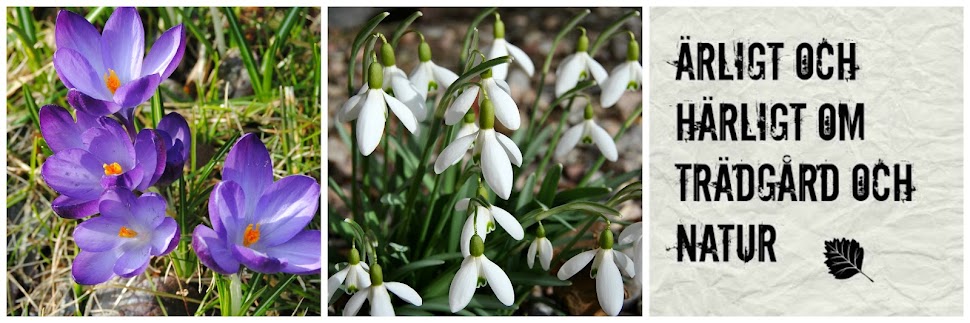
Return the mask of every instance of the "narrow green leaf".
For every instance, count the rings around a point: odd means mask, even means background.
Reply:
[[[354,83],[354,78],[357,54],[367,38],[370,37],[372,32],[379,24],[383,20],[389,15],[389,12],[382,12],[370,19],[359,32],[355,38],[350,52],[348,66],[348,94],[352,96],[355,92]]]
[[[532,173],[526,178],[526,182],[519,194],[516,204],[515,208],[516,210],[520,209],[530,202],[533,199],[534,189],[537,180],[536,173]]]
[[[393,34],[391,40],[390,40],[392,47],[396,48],[399,42],[401,37],[405,34],[408,28],[415,20],[424,14],[420,11],[416,11],[413,13],[400,23]]]
[[[556,164],[549,168],[541,184],[540,190],[537,197],[537,200],[544,205],[551,206],[554,200],[558,186],[563,166],[562,164]]]
[[[556,194],[554,202],[552,205],[561,205],[570,202],[580,200],[594,200],[607,195],[611,192],[611,189],[604,187],[579,187],[563,191]]]
[[[283,282],[277,286],[270,296],[261,304],[253,314],[253,316],[260,316],[264,315],[267,310],[269,310],[289,284],[293,282],[298,276],[296,275],[289,275],[288,279]]]
[[[562,280],[545,272],[513,272],[508,275],[513,285],[523,285],[527,286],[531,285],[544,286],[568,286],[572,285],[570,281],[566,280]],[[540,264],[536,263],[536,267]]]
[[[250,46],[246,43],[242,29],[232,8],[225,7],[223,10],[229,23],[229,31],[235,42],[236,47],[239,51],[244,64],[251,80],[252,86],[257,97],[264,97],[263,87],[261,83],[261,79],[259,73],[256,62],[252,55]]]

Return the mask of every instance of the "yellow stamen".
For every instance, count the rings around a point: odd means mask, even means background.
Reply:
[[[124,238],[133,238],[137,236],[138,234],[137,232],[128,228],[124,226],[122,226],[118,232],[118,236]]]
[[[257,224],[254,229],[254,224],[249,224],[245,230],[243,240],[243,246],[247,247],[259,241],[260,237],[259,225]]]
[[[116,91],[121,85],[121,83],[117,75],[113,69],[109,69],[109,72],[104,75],[105,81],[106,86],[113,95]]]
[[[115,163],[109,164],[103,164],[103,167],[105,175],[118,175],[122,173],[123,171],[121,166],[116,162]]]

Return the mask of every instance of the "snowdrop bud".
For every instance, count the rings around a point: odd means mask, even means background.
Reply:
[[[483,255],[484,251],[484,243],[481,237],[477,233],[471,238],[470,247],[470,253],[472,257],[479,257]]]
[[[376,62],[372,62],[369,67],[368,72],[368,84],[370,89],[376,89],[380,90],[383,86],[383,69],[380,64]]]
[[[426,62],[430,61],[432,57],[431,53],[431,49],[429,44],[423,41],[422,41],[419,46],[419,58],[420,62]]]
[[[382,270],[380,265],[375,263],[371,265],[370,270],[371,285],[374,286],[379,286],[383,284],[383,279]]]
[[[493,31],[494,38],[504,38],[505,32],[505,26],[498,13],[496,13],[495,16],[495,22],[494,26]]]
[[[588,103],[587,104],[584,111],[584,118],[585,120],[589,120],[593,119],[594,116],[592,104]]]
[[[394,51],[390,44],[385,42],[381,47],[381,61],[384,66],[394,66],[396,63],[395,58]]]
[[[479,120],[480,128],[484,130],[487,129],[494,129],[494,107],[492,102],[487,97],[480,103]]]
[[[599,240],[600,248],[605,250],[606,249],[612,249],[614,241],[612,231],[607,227],[608,228],[604,229],[599,238]]]
[[[350,252],[348,258],[350,266],[351,265],[356,265],[360,263],[360,256],[358,251],[355,247],[350,250]]]
[[[586,34],[586,29],[582,27],[578,27],[582,33],[577,42],[576,47],[576,52],[587,52],[588,50],[589,43],[589,39]]]
[[[463,118],[463,123],[470,124],[468,123],[473,123],[475,120],[475,116],[473,111],[471,110],[469,110],[465,115]]]
[[[540,222],[538,227],[536,231],[536,234],[537,238],[542,238],[546,237],[546,233],[544,227]]]
[[[638,61],[639,57],[640,51],[639,45],[635,38],[634,34],[631,32],[629,32],[630,40],[628,43],[627,52],[627,61]]]

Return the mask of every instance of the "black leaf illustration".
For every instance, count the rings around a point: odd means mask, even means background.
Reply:
[[[847,279],[858,273],[862,274],[872,282],[874,282],[871,278],[862,271],[864,254],[864,250],[856,240],[848,240],[843,238],[841,239],[834,239],[830,241],[825,241],[825,255],[827,259],[824,263],[829,267],[829,272],[837,279]]]

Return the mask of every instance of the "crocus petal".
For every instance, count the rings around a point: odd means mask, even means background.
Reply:
[[[492,216],[505,231],[508,232],[511,237],[516,240],[521,240],[524,236],[523,228],[519,222],[509,213],[503,209],[492,205],[489,209]]]
[[[465,89],[464,92],[455,99],[445,112],[445,123],[448,125],[453,125],[459,122],[465,115],[472,106],[479,94],[479,88],[475,84]]]
[[[360,152],[365,156],[369,156],[378,146],[383,135],[386,119],[386,101],[379,89],[370,90],[363,103],[363,106],[357,119],[357,123],[356,136]]]
[[[526,53],[516,46],[510,43],[506,42],[507,49],[513,58],[515,63],[521,66],[528,76],[533,76],[535,69],[530,57]],[[499,79],[505,79],[504,77]]]
[[[146,57],[144,59],[140,74],[141,75],[159,74],[163,80],[168,78],[175,70],[178,66],[184,54],[186,43],[186,34],[183,24],[179,24],[166,31],[155,41]]]
[[[131,248],[123,251],[121,255],[118,259],[113,269],[115,274],[125,277],[132,277],[142,273],[143,272],[145,265],[150,259],[150,253],[151,247],[147,245],[143,245]]]
[[[136,137],[134,146],[136,153],[136,161],[142,168],[143,172],[143,176],[139,179],[138,190],[143,191],[157,182],[164,172],[166,168],[166,162],[167,156],[164,141],[156,132],[150,129],[143,129]]]
[[[233,146],[227,155],[221,179],[233,181],[240,185],[244,193],[246,202],[245,210],[251,211],[266,187],[273,183],[273,163],[265,146],[256,134],[249,133],[240,138]]]
[[[328,300],[332,298],[337,289],[342,285],[349,272],[349,265],[334,274],[334,275],[328,278]]]
[[[597,272],[596,281],[596,285],[597,297],[602,309],[609,315],[614,316],[618,315],[622,307],[624,291],[623,282],[618,269],[611,259],[604,259],[600,267]],[[605,256],[610,258],[612,253],[606,253]]]
[[[111,218],[103,217],[96,217],[82,222],[74,229],[73,236],[76,244],[81,250],[95,252],[101,252],[113,249],[121,244],[124,238],[119,237],[119,231],[123,223]]]
[[[84,285],[93,285],[102,283],[108,280],[114,275],[113,268],[120,254],[114,250],[99,252],[92,252],[81,250],[73,261],[71,270],[74,280],[78,283]]]
[[[503,305],[510,306],[514,300],[514,293],[513,288],[509,279],[505,272],[497,265],[484,256],[479,257],[484,275],[489,285],[496,296]]]
[[[628,83],[631,77],[631,70],[626,64],[622,64],[613,69],[605,83],[601,85],[602,93],[601,91],[600,101],[602,107],[607,108],[614,106],[625,90]]]
[[[451,71],[446,68],[433,64],[431,68],[435,78],[438,82],[439,89],[445,89],[451,86],[458,79],[458,75]]]
[[[617,149],[612,137],[601,127],[590,120],[588,121],[590,132],[589,134],[595,144],[607,159],[611,161],[616,161],[618,157]]]
[[[406,105],[394,97],[382,92],[382,94],[388,106],[392,112],[401,122],[409,132],[414,133],[417,131],[417,124],[418,120],[415,119],[415,115],[408,108]],[[421,115],[424,115],[423,110]]]
[[[179,244],[181,239],[181,229],[176,223],[175,227],[175,231],[173,235],[173,238],[169,239],[169,245],[158,254],[155,255],[160,256],[166,255],[173,251]],[[174,224],[174,219],[170,218],[166,218],[163,223],[167,222],[171,220]]]
[[[358,312],[367,298],[369,290],[355,293],[348,301],[344,308],[343,316],[355,316]]]
[[[496,136],[499,142],[500,142],[512,163],[517,166],[521,166],[522,160],[522,156],[521,152],[515,143],[508,137],[502,133],[496,132]]]
[[[559,158],[564,156],[576,146],[579,142],[583,134],[584,126],[583,124],[578,124],[571,127],[566,131],[563,134],[556,148],[555,155]]]
[[[95,71],[104,71],[102,60],[100,40],[101,36],[98,30],[82,16],[73,12],[66,10],[60,10],[57,16],[55,26],[55,41],[57,49],[66,48],[71,49],[82,55]],[[74,88],[72,84],[65,82],[66,88]]]
[[[636,273],[633,265],[633,261],[625,254],[621,252],[613,251],[611,254],[616,266],[620,269],[630,277],[635,277]]]
[[[584,62],[578,53],[574,53],[563,60],[557,69],[556,74],[555,92],[557,97],[561,96],[569,90],[575,87],[578,82],[580,74],[585,66]]]
[[[262,252],[257,251],[241,245],[233,245],[229,248],[233,256],[242,264],[251,270],[266,274],[272,274],[279,273],[287,264],[280,259],[278,259],[270,256]]]
[[[243,230],[246,213],[245,210],[246,200],[245,195],[240,185],[233,181],[224,180],[218,183],[212,190],[208,204],[209,216],[212,228],[222,239],[230,241],[239,241],[239,235]]]
[[[551,243],[549,239],[540,239],[539,244],[539,256],[543,269],[548,271],[550,268],[551,262],[553,255],[553,248]]]
[[[374,286],[369,290],[371,307],[370,312],[370,316],[395,316],[394,310],[390,300],[390,296],[386,288],[382,285]]]
[[[76,89],[70,89],[67,94],[67,100],[70,105],[79,111],[92,115],[99,116],[104,116],[112,114],[119,111],[122,107],[110,99],[105,100],[96,99]]]
[[[221,274],[227,275],[237,273],[239,270],[240,263],[235,259],[230,251],[226,248],[227,242],[219,238],[216,232],[204,225],[198,225],[193,232],[192,247],[201,262],[208,268]]]
[[[109,218],[121,223],[127,223],[135,217],[132,213],[132,206],[138,203],[137,199],[133,192],[127,189],[121,188],[107,189],[101,196],[100,199],[99,209],[102,217]]]
[[[133,108],[149,100],[161,82],[161,77],[157,74],[151,74],[131,81],[123,85],[116,90],[113,97],[115,102],[119,104],[123,108]]]
[[[178,239],[178,226],[174,219],[170,217],[163,217],[161,223],[153,229],[151,245],[151,255],[158,256],[162,256],[171,251],[169,247],[173,245],[172,242]]]
[[[443,150],[439,155],[435,163],[434,168],[436,174],[441,174],[444,170],[460,161],[475,140],[478,134],[477,133],[461,137],[456,139]]]
[[[495,118],[509,129],[514,131],[520,127],[520,117],[518,108],[514,101],[509,94],[501,90],[501,88],[493,81],[485,80],[483,82],[487,92],[494,105],[494,114]]]
[[[79,219],[93,215],[98,213],[98,198],[94,197],[89,199],[79,199],[70,197],[66,195],[60,195],[51,202],[53,211],[60,217],[70,219]]]
[[[416,306],[421,306],[423,303],[422,299],[418,293],[414,289],[407,285],[402,283],[396,282],[384,282],[384,285],[388,291],[390,291],[403,300]]]
[[[482,130],[491,132],[480,134],[482,148],[481,157],[482,173],[488,186],[501,198],[507,200],[511,193],[513,181],[511,164],[508,156],[494,135],[494,130]]]
[[[159,122],[157,129],[163,131],[168,134],[173,142],[181,141],[184,147],[191,147],[191,131],[185,118],[178,113],[173,112],[164,116]],[[190,151],[186,148],[182,153],[183,160],[187,160],[190,155]]]
[[[257,244],[263,246],[275,246],[288,241],[301,231],[312,220],[319,206],[320,186],[312,177],[301,175],[292,175],[283,178],[268,187],[257,203],[252,223],[258,224],[261,234]]]
[[[105,81],[95,68],[85,59],[83,55],[72,49],[68,48],[58,48],[54,54],[53,61],[55,69],[63,82],[95,99],[102,100],[110,100],[112,96],[105,84]]]
[[[113,121],[104,122],[104,128],[93,128],[86,131],[82,136],[82,141],[87,150],[104,164],[118,163],[121,167],[123,171],[128,171],[135,167],[136,161],[135,159],[136,155],[134,145],[127,133],[120,125]]]
[[[533,268],[535,258],[537,250],[538,239],[537,237],[537,240],[533,241],[530,245],[527,252],[527,264],[530,269]]]
[[[100,160],[93,155],[81,149],[68,149],[55,154],[44,162],[41,169],[41,175],[45,183],[59,193],[81,200],[96,199],[103,190],[100,181],[103,174],[103,165]]]
[[[300,232],[287,242],[271,247],[266,248],[266,253],[272,257],[286,261],[286,265],[281,271],[285,273],[303,275],[320,273],[321,263],[320,253],[321,249],[321,231],[317,230],[305,230]]]
[[[429,62],[421,62],[408,78],[410,82],[414,85],[418,92],[422,97],[427,97],[428,92],[430,84],[433,80],[434,75],[431,69],[431,65],[434,64]]]
[[[497,38],[493,40],[493,44],[489,50],[487,57],[489,60],[500,57],[505,56],[509,56],[509,52],[507,46],[506,47],[507,41],[503,38]],[[496,65],[492,69],[494,79],[495,78],[504,80],[507,77],[509,65],[508,63],[504,63]]]
[[[66,109],[57,105],[45,105],[39,110],[38,115],[41,133],[46,142],[54,153],[71,148],[82,148],[81,133],[86,129],[80,129],[74,119],[70,112]]]
[[[449,308],[453,314],[466,307],[471,300],[475,292],[479,275],[478,270],[478,264],[475,258],[469,257],[464,258],[458,271],[452,281],[449,290]]]
[[[144,57],[144,27],[136,9],[129,7],[119,7],[113,12],[104,25],[101,41],[101,46],[105,68],[114,69],[120,81],[124,84],[140,76],[141,68]]]
[[[561,280],[566,280],[574,275],[587,266],[596,254],[597,249],[593,250],[589,250],[578,254],[563,264],[556,276]]]
[[[161,176],[156,182],[160,185],[166,185],[173,182],[182,176],[185,162],[189,160],[190,156],[191,142],[191,133],[187,123],[181,115],[173,112],[166,115],[159,123],[157,131],[165,144],[166,150],[165,168]]]
[[[587,55],[586,60],[586,64],[587,68],[592,75],[594,79],[598,84],[602,84],[608,79],[608,75],[605,69],[596,60],[591,57]]]

